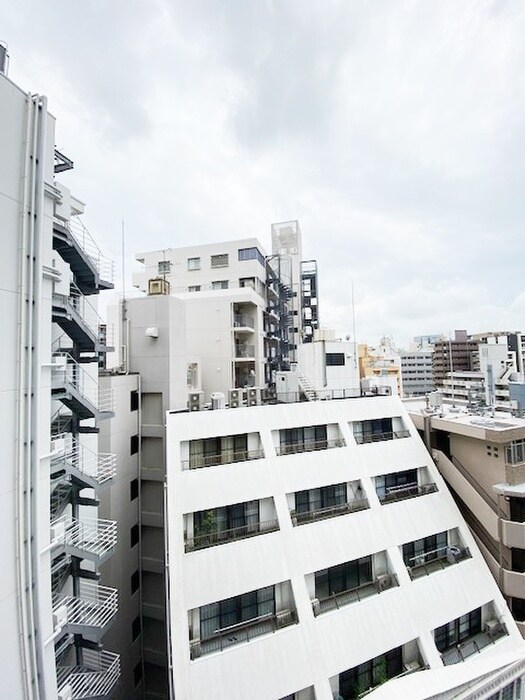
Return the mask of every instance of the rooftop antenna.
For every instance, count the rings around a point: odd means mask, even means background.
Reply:
[[[451,340],[451,331],[449,330],[449,348],[450,370],[451,381],[452,401],[452,406],[455,407],[455,392],[454,388],[453,367],[452,349]]]
[[[357,360],[357,350],[356,327],[355,305],[354,288],[354,282],[352,278],[351,288],[352,308],[352,319],[354,342],[354,368],[357,370],[358,365]]]

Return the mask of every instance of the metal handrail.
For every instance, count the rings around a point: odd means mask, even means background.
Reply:
[[[249,538],[261,534],[272,532],[279,530],[279,523],[277,519],[253,523],[237,527],[204,534],[200,534],[188,539],[185,543],[185,551],[187,552],[210,547],[241,539]]]
[[[118,611],[118,590],[114,588],[103,586],[98,583],[80,579],[79,584],[79,595],[55,595],[53,599],[53,610],[55,614],[60,607],[65,606],[67,610],[67,624],[76,625],[83,625],[91,627],[102,628],[106,626]]]
[[[479,653],[485,648],[499,640],[502,637],[508,635],[508,631],[505,623],[500,619],[498,619],[499,628],[496,632],[490,633],[487,631],[482,631],[475,634],[454,646],[444,650],[441,655],[444,665],[451,665],[463,661],[470,656],[474,654]]]
[[[307,442],[283,444],[275,448],[278,456],[328,449],[342,447],[346,446],[343,438],[337,438],[335,439],[329,439]]]
[[[357,444],[365,444],[390,440],[410,437],[411,433],[407,428],[402,430],[394,431],[386,431],[381,433],[361,434],[353,434]]]
[[[404,500],[411,498],[436,492],[438,490],[437,485],[433,482],[421,485],[415,484],[399,487],[392,487],[382,496],[378,496],[379,500],[382,504]]]
[[[90,450],[84,445],[70,445],[57,452],[57,443],[62,440],[66,441],[68,439],[66,435],[62,435],[55,437],[52,441],[53,455],[51,459],[52,469],[57,464],[65,461],[70,464],[72,468],[101,484],[113,478],[116,473],[116,455],[111,453],[95,453]]]
[[[294,525],[299,525],[304,524],[318,520],[330,518],[352,512],[355,512],[369,508],[369,503],[367,498],[361,498],[352,501],[308,511],[302,511],[292,510],[290,513]]]
[[[52,382],[54,387],[64,387],[69,383],[86,399],[90,402],[92,406],[100,411],[112,411],[114,406],[114,393],[113,389],[100,389],[98,380],[89,375],[77,361],[67,351],[58,352],[53,355],[54,364],[52,368]]]
[[[51,529],[56,534],[51,544],[55,546],[63,545],[76,548],[97,556],[103,556],[115,547],[117,540],[117,522],[103,519],[86,519],[80,520],[65,515],[51,522]]]
[[[69,686],[71,690],[73,700],[81,700],[108,695],[120,676],[120,655],[107,651],[98,651],[83,649],[83,666],[57,666],[57,686],[61,693]]]
[[[195,455],[188,459],[181,462],[183,470],[194,469],[247,461],[263,458],[264,454],[263,448],[255,450],[250,450],[235,452],[226,451],[212,455]]]
[[[384,584],[380,585],[378,581],[370,581],[357,587],[333,594],[324,598],[319,598],[312,602],[315,616],[321,613],[334,608],[339,609],[353,602],[359,602],[363,599],[382,592],[391,588],[399,586],[397,575],[394,573],[387,573],[390,578],[390,583],[388,586]],[[346,600],[350,595],[355,595],[356,600],[352,601]],[[316,613],[316,606],[318,609]]]
[[[465,559],[471,558],[470,548],[457,545],[447,545],[434,550],[430,550],[414,557],[409,560],[415,563],[406,566],[411,579],[418,578],[416,574],[422,571],[427,575],[433,573],[433,565],[438,564],[441,570],[448,567],[446,566],[458,563]],[[434,554],[438,554],[437,557],[426,559]],[[453,547],[456,547],[457,552],[451,553]]]
[[[103,254],[81,219],[77,217],[73,217],[64,224],[75,240],[89,258],[95,267],[101,278],[109,282],[113,282],[114,278],[114,261]]]

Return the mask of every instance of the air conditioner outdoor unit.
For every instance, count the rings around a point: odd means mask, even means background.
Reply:
[[[260,388],[247,388],[247,400],[248,406],[254,406],[259,405],[260,401]]]
[[[377,585],[379,591],[384,591],[392,586],[392,578],[390,574],[381,574],[376,577],[376,581]]]
[[[487,632],[490,637],[494,636],[500,631],[501,627],[501,623],[496,619],[492,619],[485,622],[484,627],[485,632]]]
[[[200,657],[201,655],[201,642],[199,638],[195,638],[197,639],[192,640],[190,644],[190,651],[191,659],[195,659]]]
[[[404,664],[404,667],[405,671],[409,672],[413,672],[419,670],[421,667],[419,662],[417,661],[412,661]]]
[[[211,395],[212,409],[216,410],[217,409],[222,409],[226,408],[226,401],[224,393],[220,392],[213,392]]]
[[[461,548],[455,545],[452,545],[448,547],[447,546],[446,555],[447,562],[452,564],[457,562],[461,556],[462,553]]]
[[[314,598],[312,601],[312,607],[314,615],[315,616],[317,616],[320,612],[320,603],[318,598]]]
[[[188,394],[188,407],[190,411],[197,411],[201,410],[202,404],[202,392],[194,392]]]
[[[66,605],[60,605],[53,613],[53,626],[54,630],[64,627],[67,623],[68,619],[68,611]]]
[[[243,401],[243,389],[233,389],[228,391],[228,400],[230,408],[236,408],[241,406]]]
[[[291,623],[292,619],[292,612],[288,609],[277,612],[275,617],[276,623],[277,628],[286,626]]]
[[[72,700],[73,696],[72,688],[69,684],[64,686],[58,691],[57,699],[60,700]]]

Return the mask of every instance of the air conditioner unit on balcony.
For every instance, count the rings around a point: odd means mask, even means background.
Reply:
[[[261,398],[261,392],[259,388],[252,387],[247,389],[247,400],[248,406],[255,406],[260,404]]]
[[[284,627],[290,624],[293,620],[292,611],[287,609],[277,612],[275,617],[276,623],[277,628]]]
[[[318,598],[314,598],[313,600],[312,598],[312,607],[314,615],[315,616],[317,616],[320,612],[320,603]]]
[[[447,546],[446,555],[447,562],[452,564],[457,562],[460,558],[462,553],[461,548],[455,545],[452,545],[448,547]]]
[[[64,686],[59,690],[57,697],[58,700],[72,700],[73,698],[73,693],[72,688],[69,684]]]
[[[66,605],[60,605],[53,613],[53,627],[55,631],[60,628],[60,629],[64,627],[67,623],[68,619],[68,611]]]
[[[386,590],[392,586],[392,578],[390,574],[381,574],[376,577],[376,581],[379,592]]]
[[[243,398],[244,391],[241,389],[233,389],[228,391],[228,400],[230,408],[236,408],[241,406],[243,402]]]
[[[494,636],[500,631],[501,627],[501,623],[496,619],[492,619],[485,622],[484,627],[484,631],[487,632],[490,637]]]
[[[201,655],[201,642],[199,638],[190,641],[190,653],[191,659],[195,659],[200,657]]]

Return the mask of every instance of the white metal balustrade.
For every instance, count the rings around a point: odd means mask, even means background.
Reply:
[[[59,435],[52,440],[52,448],[53,456],[51,460],[51,469],[55,470],[59,467],[70,473],[75,474],[81,478],[85,478],[91,483],[101,485],[111,480],[116,475],[116,455],[109,453],[97,453],[93,452],[83,445],[68,445],[68,435]]]
[[[99,562],[106,559],[112,552],[117,540],[117,522],[108,520],[87,518],[79,520],[66,515],[54,520],[51,524],[51,542],[53,546],[64,546],[66,553]]]
[[[78,217],[73,217],[65,224],[77,243],[89,258],[95,267],[100,277],[108,282],[114,282],[114,261],[103,255],[100,249],[84,224]]]
[[[53,602],[53,613],[58,616],[66,610],[61,626],[64,630],[76,634],[81,634],[93,629],[103,632],[118,611],[118,590],[97,584],[99,583],[80,579],[79,584],[79,596],[61,594],[54,597]]]
[[[98,378],[91,376],[68,352],[59,352],[54,355],[54,365],[52,369],[52,390],[58,390],[62,388],[66,389],[73,387],[80,397],[85,400],[96,410],[101,412],[112,411],[114,407],[114,392],[111,390],[101,390],[99,387]]]
[[[79,666],[57,666],[57,683],[59,691],[65,697],[69,686],[73,700],[81,700],[89,698],[104,698],[110,694],[120,676],[120,655],[107,651],[96,651],[83,649],[83,664]]]

